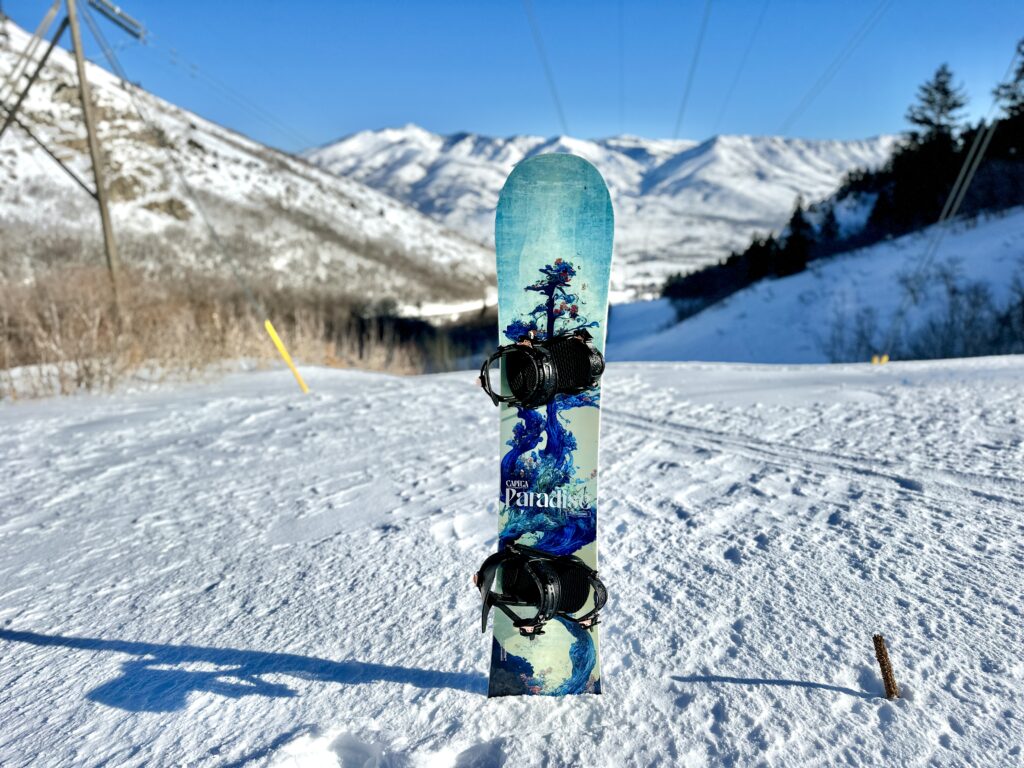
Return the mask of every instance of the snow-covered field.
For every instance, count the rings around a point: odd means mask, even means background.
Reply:
[[[951,222],[929,263],[924,258],[936,230],[935,226],[811,264],[807,271],[781,279],[764,279],[678,324],[668,299],[614,306],[610,323],[609,358],[615,360],[684,360],[774,363],[823,363],[833,360],[832,347],[847,348],[860,316],[871,316],[878,345],[876,352],[885,351],[885,341],[894,328],[911,337],[930,319],[946,312],[948,299],[941,273],[954,274],[959,287],[975,282],[985,285],[998,308],[1010,298],[1014,279],[1024,280],[1024,208],[1018,207],[1000,213]],[[911,277],[920,284],[917,302],[908,301],[904,283]]]
[[[237,374],[214,384],[0,405],[0,761],[4,765],[273,766],[1020,765],[1024,726],[1024,482],[1024,357],[923,363],[786,367],[692,364],[612,364],[606,378],[601,503],[602,576],[613,593],[602,630],[604,696],[489,700],[483,695],[490,638],[479,634],[479,605],[468,577],[496,542],[497,415],[466,373],[414,378],[307,369],[312,395],[301,397],[287,372]],[[887,702],[873,657],[871,633],[885,633],[904,699]]]

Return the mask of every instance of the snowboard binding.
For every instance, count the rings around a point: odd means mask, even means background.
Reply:
[[[551,402],[557,394],[578,394],[596,386],[605,368],[604,357],[594,344],[591,334],[583,327],[539,340],[534,330],[516,343],[500,347],[485,360],[480,369],[480,384],[496,406],[503,403],[522,408],[536,408]],[[496,393],[490,380],[490,370],[495,361],[504,361],[505,377],[512,394],[504,395]]]
[[[607,602],[607,590],[595,571],[575,555],[556,556],[521,544],[509,544],[503,550],[488,557],[473,578],[474,583],[480,591],[483,601],[481,630],[486,633],[488,613],[493,605],[508,616],[521,635],[532,638],[544,634],[544,625],[557,615],[591,631],[599,622],[599,612]],[[536,608],[535,616],[520,617],[511,606]],[[491,588],[500,566],[501,572],[502,592],[493,592]],[[593,591],[593,608],[579,617],[573,615],[582,609]]]

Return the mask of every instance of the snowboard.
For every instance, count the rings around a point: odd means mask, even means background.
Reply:
[[[608,190],[599,172],[589,162],[570,154],[544,154],[520,162],[508,177],[498,200],[495,229],[497,265],[499,344],[515,343],[533,331],[539,339],[581,328],[588,329],[598,350],[604,351],[613,232],[613,213]],[[500,404],[499,549],[516,542],[557,555],[575,555],[597,570],[597,509],[600,387],[579,394],[559,396],[535,410]],[[488,696],[601,693],[597,628],[585,629],[558,616],[547,624],[541,636],[523,637],[508,616],[495,610]],[[501,381],[502,395],[510,393],[502,360]],[[531,608],[516,609],[517,615],[531,616]],[[592,594],[583,610],[593,607]]]

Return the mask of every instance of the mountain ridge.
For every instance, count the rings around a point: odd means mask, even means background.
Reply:
[[[833,194],[845,173],[856,168],[876,167],[886,160],[899,137],[883,135],[860,140],[814,140],[773,136],[717,135],[699,142],[691,139],[649,139],[628,135],[596,139],[522,134],[508,137],[494,137],[468,132],[437,134],[410,122],[402,127],[360,131],[302,153],[312,162],[336,174],[361,181],[412,206],[481,244],[493,244],[493,208],[502,184],[516,162],[542,152],[572,151],[595,163],[608,183],[616,210],[616,266],[612,281],[619,295],[651,295],[670,273],[700,268],[746,246],[753,234],[782,229],[798,196],[811,203]]]

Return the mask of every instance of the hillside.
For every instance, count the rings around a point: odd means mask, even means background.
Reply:
[[[99,130],[106,154],[114,223],[124,263],[146,271],[231,276],[233,268],[250,280],[290,287],[320,286],[366,300],[390,298],[402,304],[480,301],[494,281],[493,257],[484,249],[398,201],[356,181],[331,174],[216,125],[123,82],[96,65],[87,67],[99,118]],[[104,261],[95,202],[14,125],[0,142],[0,274],[21,280],[42,265]],[[71,54],[57,48],[23,108],[21,118],[83,178],[92,181]],[[6,77],[27,40],[27,32],[6,20],[7,40],[0,36],[0,79]],[[172,156],[198,195],[225,247],[223,252],[213,244],[198,209],[180,181]],[[158,130],[151,130],[139,117],[129,96],[133,90]]]
[[[1005,305],[1015,291],[1014,275],[1024,281],[1024,208],[1015,208],[998,215],[982,216],[952,222],[929,267],[921,270],[922,258],[934,233],[934,227],[809,264],[808,270],[782,279],[765,279],[677,324],[670,301],[641,302],[615,307],[609,325],[609,358],[617,360],[695,360],[771,363],[822,363],[836,360],[865,359],[873,352],[882,352],[898,311],[903,310],[902,339],[919,335],[932,320],[949,318],[950,286],[963,297],[971,283],[984,284],[995,306]],[[917,302],[909,301],[905,283],[913,275],[919,292]],[[856,336],[863,331],[876,341],[874,348],[858,348]]]
[[[779,229],[786,221],[799,194],[808,202],[831,195],[847,170],[877,167],[888,157],[897,137],[885,136],[859,141],[818,141],[775,137],[717,136],[703,142],[648,139],[626,136],[597,140],[527,136],[496,138],[467,133],[441,136],[411,124],[403,128],[360,132],[305,154],[313,162],[339,175],[357,179],[409,204],[480,243],[492,244],[494,207],[503,181],[516,162],[542,152],[564,151],[579,154],[594,163],[609,184],[616,215],[616,261],[613,284],[620,296],[656,292],[670,272],[693,270],[745,247],[753,233]]]
[[[288,372],[237,375],[211,385],[0,406],[0,662],[0,762],[7,768],[84,766],[431,766],[435,768],[550,765],[601,768],[641,765],[909,766],[1018,764],[1024,702],[1021,607],[1023,357],[919,363],[785,367],[690,364],[611,364],[602,401],[601,574],[611,593],[601,624],[602,696],[488,700],[485,694],[490,638],[479,633],[480,603],[469,576],[496,544],[498,417],[468,372],[406,378],[307,368],[312,394],[302,398]],[[871,633],[885,633],[903,698],[887,702],[871,648]]]

